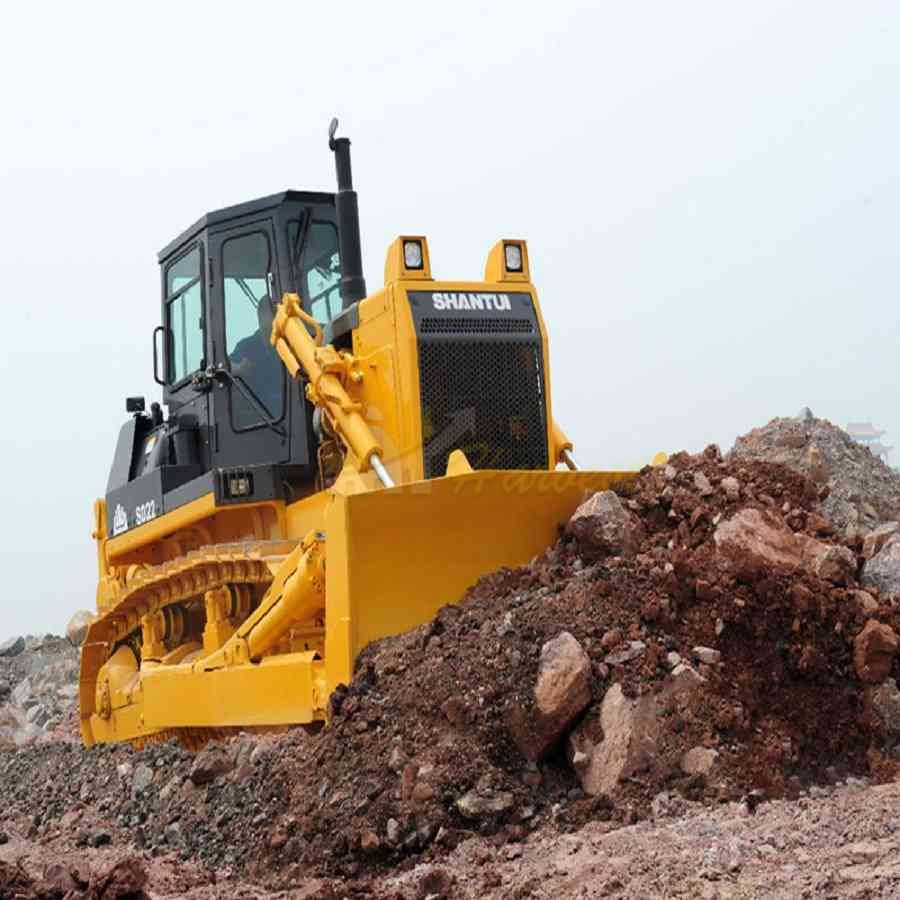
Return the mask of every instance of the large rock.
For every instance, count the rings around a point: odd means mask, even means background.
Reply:
[[[626,697],[620,684],[616,683],[607,690],[599,710],[591,712],[570,736],[569,741],[574,766],[583,790],[591,796],[611,793],[620,780],[641,768],[652,758],[657,743],[659,730],[653,698],[648,696],[634,700]]]
[[[533,695],[533,709],[526,711],[516,707],[508,717],[508,724],[519,749],[527,759],[535,761],[545,756],[560,740],[572,723],[591,701],[591,666],[589,658],[577,640],[569,632],[563,632],[544,644],[541,650],[537,678]]]
[[[719,755],[718,751],[698,745],[684,753],[680,762],[681,771],[689,775],[709,775],[718,760]]]
[[[27,710],[26,715],[26,721],[34,724],[35,726],[42,727],[48,722],[51,716],[46,707],[42,704],[38,703]]]
[[[474,819],[484,816],[500,814],[512,808],[515,799],[511,793],[502,791],[491,794],[481,794],[474,790],[471,790],[457,800],[456,805],[460,813],[467,818]]]
[[[80,648],[83,643],[90,625],[94,618],[92,614],[85,610],[78,610],[70,619],[66,629],[66,636],[70,643],[73,647]]]
[[[132,796],[136,797],[145,792],[150,787],[154,780],[154,771],[151,767],[144,763],[140,763],[136,767],[133,772],[131,788]]]
[[[900,594],[900,531],[890,536],[883,544],[880,550],[866,562],[863,568],[861,581],[864,585],[876,587],[884,594]]]
[[[22,707],[31,696],[33,691],[30,678],[26,677],[12,690],[12,699],[15,704]]]
[[[794,572],[802,565],[803,555],[801,547],[793,532],[778,519],[755,508],[746,508],[740,510],[728,519],[720,522],[714,533],[714,541],[718,551],[738,570],[749,574],[770,570]]]
[[[876,688],[869,688],[872,706],[884,725],[887,732],[894,737],[900,736],[900,691],[894,678],[888,678]]]
[[[7,639],[0,644],[0,657],[9,658],[16,656],[22,652],[25,648],[25,640],[23,636],[18,636]]]
[[[24,747],[34,742],[37,738],[43,734],[42,729],[30,722],[27,722],[13,733],[13,741],[17,747]]]
[[[866,560],[872,559],[884,546],[892,536],[900,530],[900,523],[896,522],[889,522],[880,526],[865,536],[863,544],[863,555]]]
[[[218,746],[212,745],[203,750],[195,757],[189,773],[189,778],[194,785],[201,786],[209,783],[232,770],[234,763],[227,753]]]
[[[665,720],[659,712],[674,696],[697,690],[705,681],[689,666],[680,663],[667,679],[663,689],[657,694],[646,694],[634,699],[626,697],[620,683],[613,684],[607,691],[599,708],[593,708],[570,735],[568,740],[570,757],[583,790],[591,796],[611,793],[620,781],[650,764],[656,755]]]
[[[146,896],[143,888],[147,885],[148,875],[145,862],[138,855],[130,855],[111,864],[108,869],[100,873],[94,873],[91,878],[91,891],[90,896],[100,898],[137,898]]]
[[[841,545],[826,544],[804,535],[798,535],[798,539],[801,545],[804,565],[813,574],[820,578],[840,585],[844,585],[854,578],[856,573],[856,558],[852,551]]]
[[[575,537],[582,553],[590,558],[610,555],[634,556],[646,534],[639,519],[624,507],[616,494],[611,491],[603,491],[593,495],[578,507],[570,519],[566,530]]]
[[[745,508],[719,524],[714,533],[714,540],[718,550],[738,572],[749,575],[757,575],[768,572],[793,573],[802,568],[823,579],[838,584],[845,584],[854,577],[856,570],[856,557],[847,547],[822,542],[803,534],[795,534],[775,515],[753,508]]]
[[[879,684],[885,680],[890,673],[899,642],[896,634],[891,627],[870,619],[854,640],[853,649],[854,664],[858,675],[861,680],[874,684]]]

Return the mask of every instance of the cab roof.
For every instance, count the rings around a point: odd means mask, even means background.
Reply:
[[[330,193],[286,190],[281,192],[207,213],[191,225],[159,251],[158,259],[161,263],[186,243],[196,238],[199,233],[205,229],[232,219],[262,212],[288,202],[312,203],[334,205],[334,195]]]

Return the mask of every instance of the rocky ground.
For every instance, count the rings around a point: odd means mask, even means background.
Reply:
[[[897,650],[900,627],[900,536],[891,520],[890,487],[874,457],[830,456],[826,478],[766,458],[793,449],[842,445],[827,423],[806,417],[774,422],[742,439],[725,459],[714,446],[697,456],[675,455],[664,468],[645,470],[635,483],[589,498],[547,551],[522,569],[491,574],[425,626],[368,648],[350,687],[334,697],[330,728],[264,736],[244,735],[191,756],[175,745],[82,749],[75,734],[75,653],[57,638],[0,645],[0,794],[4,799],[0,855],[0,896],[271,896],[479,897],[622,896],[747,897],[900,896],[900,865],[896,864],[900,717]],[[857,499],[852,523],[827,501],[879,484],[876,500]]]
[[[782,463],[810,478],[823,492],[823,510],[843,535],[851,540],[883,523],[900,519],[900,474],[873,456],[866,447],[856,442],[844,431],[826,420],[817,418],[807,409],[795,418],[776,418],[763,427],[755,429],[737,440],[731,454],[734,458],[763,460]]]

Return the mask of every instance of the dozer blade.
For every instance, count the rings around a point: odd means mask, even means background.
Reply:
[[[285,557],[275,544],[281,562],[261,604],[218,651],[194,654],[189,660],[167,664],[140,662],[131,645],[121,642],[129,621],[127,607],[143,600],[144,582],[171,600],[181,593],[191,597],[225,582],[269,577],[265,554],[246,551],[242,565],[216,562],[230,547],[210,548],[145,572],[130,596],[92,624],[81,654],[81,720],[85,743],[178,736],[199,742],[219,730],[309,723],[326,718],[328,696],[340,684],[349,684],[357,656],[371,641],[405,631],[429,620],[444,605],[458,601],[479,578],[499,568],[524,564],[555,541],[560,529],[587,493],[608,488],[634,477],[634,472],[543,472],[471,471],[393,488],[360,493],[330,492],[316,528]],[[296,621],[305,621],[324,606],[324,661],[315,650],[271,653]]]
[[[351,679],[355,657],[370,641],[407,630],[429,620],[442,605],[457,601],[481,577],[501,567],[523,565],[554,542],[560,530],[587,492],[608,489],[634,477],[636,472],[594,472],[478,471],[350,496],[335,495],[326,513],[327,554],[325,663],[329,691]]]

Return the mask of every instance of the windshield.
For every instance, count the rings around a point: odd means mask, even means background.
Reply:
[[[304,244],[300,269],[301,273],[300,288],[303,295],[304,305],[314,318],[323,324],[328,322],[341,312],[340,280],[341,276],[337,229],[334,223],[314,220],[310,225]]]

